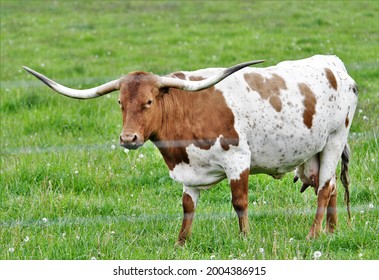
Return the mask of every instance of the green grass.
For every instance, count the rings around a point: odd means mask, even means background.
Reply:
[[[295,259],[312,259],[315,251],[322,252],[321,259],[379,259],[379,205],[378,201],[379,169],[378,111],[379,101],[379,28],[377,19],[379,3],[374,1],[264,2],[258,1],[176,2],[158,1],[146,2],[84,1],[1,1],[1,88],[0,259]],[[350,74],[359,84],[359,103],[350,134],[352,154],[350,169],[351,182],[352,228],[347,227],[347,216],[343,203],[343,189],[339,183],[339,230],[333,235],[322,234],[319,239],[309,242],[305,238],[315,214],[316,198],[311,191],[299,194],[300,185],[293,185],[291,173],[279,181],[264,175],[250,176],[249,189],[251,235],[246,238],[239,237],[237,219],[230,202],[230,191],[226,181],[202,193],[196,214],[193,236],[183,249],[173,247],[182,221],[181,186],[169,178],[168,171],[157,149],[150,143],[136,151],[125,153],[118,145],[118,136],[121,130],[121,118],[115,93],[103,98],[87,101],[70,100],[56,94],[22,70],[21,65],[29,66],[69,86],[82,88],[99,84],[136,70],[165,74],[179,70],[192,70],[209,67],[226,66],[253,59],[267,59],[266,66],[285,60],[304,58],[318,53],[338,55],[344,62]]]

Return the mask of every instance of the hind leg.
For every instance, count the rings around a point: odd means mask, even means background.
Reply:
[[[330,198],[327,208],[327,214],[326,227],[326,231],[330,233],[333,233],[337,225],[337,186],[335,183],[334,187],[335,185],[334,190],[332,187],[332,192]]]
[[[319,186],[317,192],[317,208],[316,215],[308,235],[308,238],[316,238],[322,230],[322,224],[325,213],[326,210],[327,214],[327,229],[329,232],[333,232],[337,223],[336,200],[336,180],[335,173],[337,166],[339,160],[346,143],[346,134],[336,132],[330,136],[323,150],[320,154]]]
[[[321,189],[319,189],[317,196],[317,208],[316,215],[308,235],[307,237],[310,238],[316,238],[322,230],[322,224],[325,212],[330,203],[335,204],[335,197],[336,199],[335,195],[332,201],[332,193],[334,192],[335,188],[335,178],[333,177],[332,179],[327,181]],[[327,210],[327,216],[331,215],[332,211]]]

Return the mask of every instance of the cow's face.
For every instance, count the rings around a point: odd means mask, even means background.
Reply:
[[[119,103],[121,108],[123,121],[123,128],[120,137],[120,145],[129,149],[136,149],[144,144],[155,132],[160,122],[161,117],[160,102],[162,94],[158,86],[158,77],[154,75],[143,72],[135,72],[124,77],[121,82],[120,90]]]

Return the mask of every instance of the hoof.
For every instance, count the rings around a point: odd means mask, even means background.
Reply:
[[[185,240],[182,240],[180,239],[175,242],[175,246],[176,248],[180,248],[184,247],[185,243]]]

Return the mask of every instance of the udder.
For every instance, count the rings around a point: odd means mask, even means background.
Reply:
[[[317,196],[317,192],[319,183],[319,158],[318,154],[313,156],[304,163],[296,168],[295,173],[294,182],[295,182],[299,179],[301,180],[303,184],[300,191],[301,193],[305,191],[311,185],[314,189]]]

